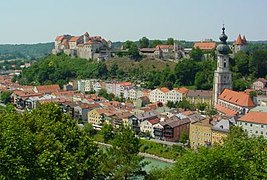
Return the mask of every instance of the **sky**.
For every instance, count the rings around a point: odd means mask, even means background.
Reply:
[[[240,34],[246,36],[247,40],[267,40],[267,22],[266,24],[267,13],[266,9],[267,5],[267,0],[0,0],[0,44],[13,44],[50,42],[54,41],[55,37],[63,34],[80,35],[87,31],[91,36],[99,35],[108,40],[115,41],[137,40],[144,36],[150,39],[165,39],[172,37],[178,40],[197,41],[205,39],[212,39],[218,42],[218,37],[221,33],[222,24],[224,23],[229,40],[234,40]]]

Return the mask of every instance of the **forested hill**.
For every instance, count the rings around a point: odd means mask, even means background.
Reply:
[[[52,50],[54,46],[54,43],[50,42],[51,43],[47,43],[29,44],[20,44],[16,45],[8,44],[0,45],[0,60],[5,60],[21,58],[26,59],[35,59],[46,56],[51,53]]]

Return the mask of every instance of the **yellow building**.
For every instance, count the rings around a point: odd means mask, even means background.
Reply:
[[[90,123],[96,125],[102,125],[103,121],[103,109],[94,109],[88,112],[88,123]]]
[[[190,102],[191,104],[206,103],[206,104],[211,106],[212,104],[212,91],[204,90],[189,90],[187,94],[186,95],[186,100]]]
[[[210,146],[212,141],[212,132],[211,128],[212,126],[210,123],[209,119],[204,119],[204,120],[196,122],[190,124],[190,130],[189,135],[190,145],[192,149],[196,149],[201,146]]]
[[[223,139],[229,134],[230,128],[231,126],[235,124],[235,122],[234,118],[230,118],[232,119],[222,119],[218,122],[212,127],[212,145],[217,144],[215,143],[221,144],[223,143]]]

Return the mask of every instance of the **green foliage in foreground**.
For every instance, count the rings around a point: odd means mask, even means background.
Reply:
[[[66,115],[62,114],[59,107],[54,104],[49,104],[33,111],[32,113],[26,112],[22,114],[14,112],[3,112],[0,116],[0,179],[37,179],[41,178],[52,179],[79,179],[93,178],[97,177],[99,164],[98,157],[99,155],[97,146],[92,141],[90,137],[82,130],[78,127],[75,121]]]
[[[200,148],[197,152],[189,151],[184,155],[178,159],[174,167],[169,170],[164,177],[160,176],[155,179],[171,179],[169,180],[178,179],[190,180],[201,179],[212,179],[216,180],[223,179],[267,179],[267,140],[262,137],[250,137],[239,128],[234,126],[231,130],[230,136],[227,137],[223,145],[218,145],[211,148]]]

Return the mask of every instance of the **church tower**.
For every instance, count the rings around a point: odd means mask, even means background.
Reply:
[[[221,36],[218,38],[222,41],[221,42],[217,47],[216,49],[217,51],[217,68],[214,73],[214,77],[213,94],[213,104],[216,105],[218,101],[218,97],[225,88],[230,89],[232,89],[232,78],[231,73],[229,69],[229,55],[230,49],[226,42],[226,41],[228,38],[225,33],[225,29],[223,26]]]

